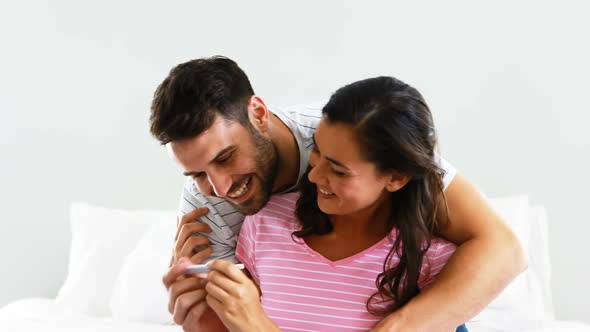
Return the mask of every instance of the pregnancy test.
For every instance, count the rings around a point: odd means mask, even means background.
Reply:
[[[210,270],[207,264],[198,264],[194,265],[190,265],[185,273],[186,274],[193,274],[208,273]],[[244,269],[244,265],[242,264],[235,264],[233,265],[239,269]]]

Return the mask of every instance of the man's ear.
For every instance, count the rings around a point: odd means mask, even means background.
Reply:
[[[400,173],[396,171],[392,171],[389,175],[388,181],[387,181],[385,189],[390,192],[394,192],[399,190],[401,189],[410,181],[411,177],[407,175]]]
[[[260,130],[261,132],[265,132],[268,130],[270,119],[270,113],[264,102],[259,96],[253,95],[250,99],[248,103],[248,115],[249,119],[253,126]]]

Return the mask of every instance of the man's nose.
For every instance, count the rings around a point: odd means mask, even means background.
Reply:
[[[232,185],[232,181],[231,176],[226,175],[219,173],[208,173],[208,179],[215,196],[220,197],[225,197],[230,189]]]

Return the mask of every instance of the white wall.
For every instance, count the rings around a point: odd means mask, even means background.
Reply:
[[[429,101],[439,128],[444,155],[491,196],[528,192],[534,203],[544,204],[549,211],[550,239],[554,271],[553,288],[558,316],[563,319],[582,319],[590,322],[589,289],[590,267],[583,251],[590,227],[587,205],[590,162],[589,103],[585,97],[590,69],[588,6],[582,1],[500,1],[362,2],[358,1],[237,2],[231,7],[224,2],[170,1],[37,1],[0,3],[0,263],[0,305],[20,297],[54,296],[65,275],[69,239],[68,208],[71,201],[81,200],[112,207],[135,207],[174,208],[183,179],[178,169],[148,133],[149,106],[154,89],[173,65],[194,58],[222,53],[236,59],[250,76],[256,91],[271,104],[287,105],[325,98],[342,84],[375,75],[394,75],[420,89]]]

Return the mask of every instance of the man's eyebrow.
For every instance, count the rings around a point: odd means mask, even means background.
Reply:
[[[332,163],[336,165],[351,171],[353,170],[349,168],[349,167],[338,161],[330,157],[326,156],[325,158]],[[317,144],[315,140],[315,132],[312,136],[312,140],[314,145],[318,151],[320,150],[317,148]]]
[[[236,145],[231,145],[227,147],[218,152],[216,156],[208,162],[209,165],[213,163],[222,156],[232,150],[234,150],[237,148]],[[198,172],[193,171],[191,172],[183,172],[184,177],[185,176],[189,176],[196,175],[201,172]]]

